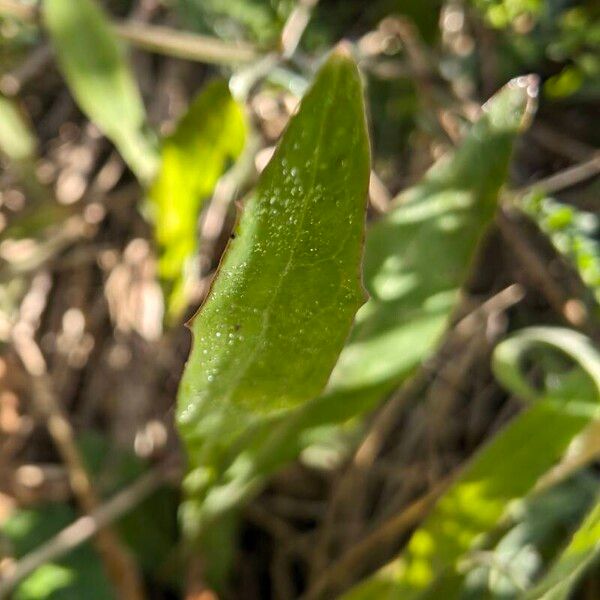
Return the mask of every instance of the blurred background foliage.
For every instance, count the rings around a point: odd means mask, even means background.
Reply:
[[[600,340],[600,126],[600,5],[593,0],[308,0],[105,0],[79,32],[82,51],[76,54],[50,17],[50,10],[77,10],[60,0],[0,0],[0,588],[33,555],[33,567],[9,586],[17,600],[107,599],[117,597],[102,543],[118,548],[114,560],[131,574],[131,598],[182,598],[198,581],[225,598],[315,598],[322,579],[330,598],[395,558],[425,515],[390,539],[385,534],[388,523],[456,471],[524,407],[516,394],[502,388],[492,376],[493,347],[508,333],[527,325],[564,325],[583,332],[596,347]],[[288,120],[327,53],[341,40],[349,41],[364,81],[373,157],[368,220],[373,223],[394,214],[395,197],[419,184],[430,166],[463,143],[484,102],[512,78],[534,72],[540,79],[539,108],[529,130],[517,140],[499,211],[485,234],[447,331],[434,353],[418,359],[417,375],[377,411],[341,427],[321,423],[285,450],[277,471],[263,455],[262,488],[207,535],[207,564],[192,568],[184,561],[177,521],[183,456],[173,425],[173,405],[190,341],[183,325],[205,297],[236,218],[237,205],[256,182]],[[507,506],[503,518],[460,566],[461,598],[526,598],[544,577],[599,496],[599,433],[594,427],[573,441],[556,482]],[[568,397],[598,394],[596,389],[568,360],[546,350],[534,352],[521,365],[531,381]],[[108,509],[111,539],[100,536],[44,560],[38,558],[73,523],[82,530],[81,514]],[[600,598],[600,578],[595,565],[570,592],[574,598]],[[355,551],[361,559],[338,581],[330,574]],[[164,235],[162,214],[180,226]],[[96,90],[86,101],[85,70]],[[423,252],[436,249],[428,239],[417,239]],[[485,156],[469,156],[477,170]],[[56,418],[68,434],[56,436]]]

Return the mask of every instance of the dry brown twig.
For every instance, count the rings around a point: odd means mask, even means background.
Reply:
[[[434,488],[412,503],[398,514],[383,522],[367,536],[355,544],[333,564],[329,566],[315,582],[304,596],[302,600],[317,600],[324,597],[325,592],[341,587],[348,583],[380,548],[398,539],[423,519],[435,502],[448,487],[452,480],[451,476],[443,481]]]
[[[534,190],[538,189],[548,194],[552,194],[574,186],[584,181],[600,174],[600,152],[596,152],[592,157],[580,163],[567,168],[546,178],[518,190],[516,193],[522,195]]]
[[[538,119],[528,134],[540,145],[553,153],[574,161],[585,161],[594,155],[595,151],[594,147],[571,137],[563,131],[560,131]]]
[[[386,34],[396,36],[407,54],[407,65],[414,79],[421,99],[428,112],[432,115],[432,123],[436,126],[438,134],[443,140],[455,145],[458,141],[457,132],[461,130],[450,112],[441,110],[435,85],[436,75],[434,67],[434,62],[421,38],[416,26],[409,19],[400,17],[387,17],[380,25],[381,30]]]
[[[514,210],[504,207],[498,213],[497,222],[503,236],[517,256],[530,278],[537,286],[552,308],[570,325],[577,328],[586,330],[590,328],[588,310],[581,301],[570,296],[554,279],[548,268],[547,260],[542,257],[526,235],[522,231],[521,218]]]
[[[214,37],[197,34],[188,33],[166,27],[156,26],[134,22],[122,22],[114,24],[114,30],[120,38],[133,45],[149,51],[187,60],[219,64],[241,63],[252,62],[259,57],[258,53],[251,45],[238,43],[230,44]],[[11,15],[16,18],[28,22],[37,21],[39,17],[39,9],[35,6],[22,4],[13,0],[0,0],[0,12]]]
[[[13,590],[18,583],[42,565],[60,558],[97,535],[112,523],[137,506],[160,487],[172,479],[172,473],[169,465],[165,463],[156,467],[89,514],[79,518],[60,532],[17,562],[13,569],[0,580],[0,597],[4,597]]]
[[[52,382],[48,374],[45,361],[40,349],[30,333],[17,325],[13,334],[14,347],[30,377],[32,397],[35,407],[45,421],[47,428],[68,471],[71,488],[75,497],[83,512],[88,515],[99,509],[101,503],[97,496],[76,443],[73,430],[61,406],[52,389]],[[114,530],[107,526],[98,529],[95,544],[102,560],[108,576],[119,598],[123,600],[144,600],[145,595],[141,578],[136,565],[128,550],[124,547]],[[14,572],[5,578],[9,581],[19,581]]]
[[[259,57],[257,52],[251,45],[243,43],[231,44],[215,38],[198,34],[194,34],[166,27],[132,22],[114,24],[114,29],[121,39],[137,47],[148,51],[186,60],[219,64],[246,63],[251,62]]]
[[[293,56],[299,44],[303,34],[310,21],[311,15],[319,0],[299,0],[287,20],[282,30],[281,37],[281,53],[283,58],[287,59]]]

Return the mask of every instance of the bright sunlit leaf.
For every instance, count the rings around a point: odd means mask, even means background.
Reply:
[[[226,82],[218,80],[207,85],[194,101],[178,124],[174,133],[165,139],[162,146],[160,172],[149,193],[155,225],[155,235],[160,248],[159,275],[164,282],[167,294],[167,311],[171,319],[179,316],[186,304],[186,271],[197,247],[198,227],[198,217],[204,202],[211,194],[229,159],[234,160],[242,151],[246,137],[246,125],[242,107],[231,96]]]

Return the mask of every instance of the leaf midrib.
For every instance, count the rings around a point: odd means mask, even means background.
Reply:
[[[303,206],[296,232],[290,251],[289,258],[282,272],[273,294],[263,314],[261,329],[253,349],[248,355],[247,359],[230,386],[229,390],[223,399],[228,404],[230,400],[253,363],[259,350],[264,346],[273,308],[278,298],[284,282],[292,266],[306,217],[309,197],[311,192],[314,188],[321,155],[325,124],[329,118],[335,94],[331,93],[322,114],[319,128],[310,185],[304,195],[302,202]],[[337,68],[331,88],[337,90],[341,72]]]

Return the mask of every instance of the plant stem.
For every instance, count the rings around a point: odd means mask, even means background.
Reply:
[[[165,465],[161,465],[141,477],[125,489],[88,515],[80,517],[46,542],[21,559],[14,567],[8,575],[0,580],[0,597],[4,597],[15,588],[17,584],[42,565],[59,559],[63,556],[89,540],[107,526],[121,517],[140,503],[170,479],[170,474]]]
[[[156,26],[135,22],[119,22],[114,24],[114,30],[121,39],[137,47],[153,52],[191,61],[216,64],[231,64],[252,62],[258,58],[259,54],[251,45],[241,43],[233,44],[225,42],[217,38],[182,31],[162,26]],[[0,13],[28,22],[36,22],[39,18],[39,11],[36,7],[24,5],[14,0],[0,0]]]
[[[168,27],[150,25],[133,22],[115,24],[114,29],[121,39],[135,46],[148,51],[192,61],[219,64],[245,63],[253,61],[258,57],[258,53],[251,45],[242,43],[230,44],[213,37],[179,31]]]

